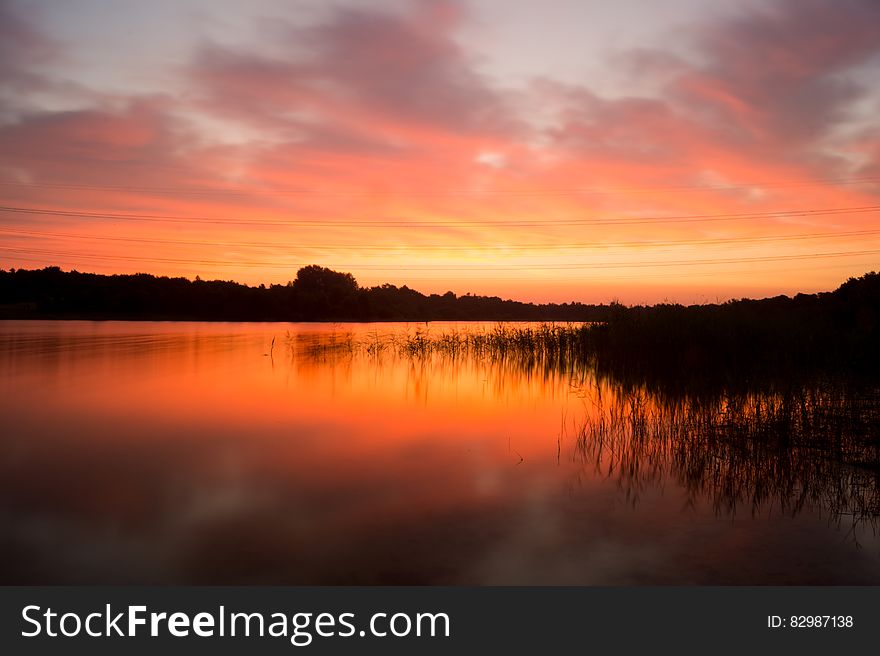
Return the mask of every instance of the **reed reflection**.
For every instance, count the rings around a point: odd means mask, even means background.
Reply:
[[[854,389],[831,382],[775,393],[734,394],[708,398],[663,398],[644,389],[627,389],[606,384],[597,386],[591,398],[593,405],[576,437],[576,454],[597,473],[615,479],[628,499],[635,503],[643,490],[673,481],[685,488],[692,502],[708,498],[716,513],[734,515],[743,509],[755,516],[777,510],[792,516],[809,507],[824,512],[836,524],[848,524],[855,539],[859,524],[877,525],[880,507],[877,428],[880,421],[880,392],[876,389]]]
[[[335,335],[300,351],[307,358],[370,356],[375,362],[400,358],[417,364],[426,381],[445,373],[454,377],[470,367],[480,366],[497,397],[510,382],[534,381],[548,390],[558,390],[562,381],[584,399],[583,421],[573,429],[564,421],[565,441],[574,444],[573,458],[591,466],[594,474],[614,479],[627,500],[635,504],[644,491],[674,482],[686,490],[690,504],[708,500],[717,515],[733,515],[745,511],[754,516],[779,512],[792,517],[808,508],[827,517],[858,539],[858,528],[876,528],[880,511],[880,388],[865,379],[816,377],[793,369],[758,379],[708,380],[701,393],[695,393],[696,383],[680,368],[670,368],[665,375],[647,362],[648,377],[632,362],[617,370],[596,353],[589,326],[540,324],[520,326],[497,325],[470,330],[431,331],[423,328],[360,340],[350,333]]]

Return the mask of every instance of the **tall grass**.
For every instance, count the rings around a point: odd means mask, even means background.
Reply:
[[[737,349],[713,354],[703,349],[698,365],[680,359],[677,345],[666,349],[639,319],[627,318],[622,323],[509,325],[433,331],[429,325],[404,332],[380,334],[378,330],[358,339],[349,331],[289,336],[286,343],[297,357],[347,359],[366,356],[374,359],[399,358],[422,364],[463,365],[477,363],[495,368],[502,377],[515,375],[565,378],[573,387],[589,388],[583,396],[592,403],[574,439],[576,457],[617,481],[633,503],[645,489],[672,479],[689,491],[693,502],[708,497],[717,513],[776,511],[795,515],[807,505],[824,511],[838,523],[850,518],[854,525],[875,522],[880,515],[880,386],[873,378],[792,362],[771,367],[754,363],[729,364]],[[631,351],[616,342],[626,334],[634,340]],[[660,335],[674,327],[662,323],[653,325]],[[706,373],[713,359],[718,372]]]
[[[299,355],[324,356],[331,354],[346,356],[391,354],[414,359],[425,359],[437,356],[452,358],[471,358],[487,361],[516,361],[528,365],[541,364],[569,370],[578,364],[584,364],[585,340],[590,328],[587,324],[552,324],[525,325],[499,324],[489,328],[465,330],[455,329],[439,331],[419,327],[412,331],[380,335],[377,330],[362,338],[355,338],[352,332],[303,334],[287,335],[285,340],[289,348]]]

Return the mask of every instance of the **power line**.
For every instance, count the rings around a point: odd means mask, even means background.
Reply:
[[[880,248],[871,250],[843,251],[804,254],[769,256],[640,262],[569,263],[561,264],[526,264],[499,266],[492,266],[465,264],[453,264],[444,266],[413,264],[386,265],[362,264],[332,264],[334,268],[380,271],[508,271],[531,270],[567,270],[613,268],[641,268],[763,262],[845,257],[859,255],[873,255],[880,254]],[[300,266],[299,262],[219,261],[177,258],[153,258],[149,257],[105,255],[8,247],[0,247],[0,250],[28,255],[36,254],[74,258],[135,261],[229,267],[286,268]]]
[[[415,244],[384,245],[366,244],[340,244],[336,245],[298,244],[301,249],[334,251],[345,250],[375,250],[384,252],[402,250],[442,250],[465,251],[490,250],[562,250],[615,247],[640,247],[754,243],[867,236],[880,234],[880,229],[854,231],[744,237],[714,238],[683,240],[626,241],[612,242],[529,244],[475,244],[471,245]],[[0,228],[0,234],[4,234],[120,242],[223,247],[253,247],[280,248],[286,245],[277,241],[270,242],[199,241],[136,237],[121,237],[40,231],[10,228]]]
[[[236,195],[334,197],[367,196],[397,194],[409,196],[537,196],[600,195],[654,193],[660,191],[721,191],[756,188],[789,188],[875,184],[880,183],[880,177],[857,177],[853,178],[823,178],[812,180],[762,181],[728,184],[658,185],[630,187],[578,187],[533,189],[465,188],[440,190],[436,189],[408,188],[402,191],[391,189],[329,189],[294,187],[271,187],[267,188],[236,186],[195,186],[183,187],[123,185],[107,185],[79,183],[0,181],[0,185],[24,188],[39,188],[92,191],[120,191],[163,194],[192,195]]]
[[[242,219],[220,219],[209,217],[187,217],[153,214],[126,214],[33,208],[13,206],[0,206],[0,211],[5,212],[32,215],[72,217],[126,221],[138,221],[168,223],[186,223],[220,225],[248,225],[314,227],[389,227],[412,228],[437,227],[508,227],[512,226],[529,227],[576,225],[627,225],[721,221],[753,220],[765,218],[788,218],[871,213],[880,210],[880,205],[861,206],[807,210],[785,210],[755,213],[732,213],[629,217],[618,219],[527,220],[489,221],[429,221],[423,222],[382,220],[374,222],[366,221],[272,220]]]
[[[828,264],[820,266],[773,268],[772,273],[814,271],[836,269],[853,269],[857,266],[859,271],[867,270],[866,267],[876,267],[878,262],[874,261],[863,262]],[[727,274],[742,274],[740,270],[721,271],[715,270],[710,272],[667,273],[663,275],[662,280],[681,278],[692,279],[696,277],[714,277]],[[567,277],[566,282],[581,282],[611,280],[615,282],[622,280],[636,280],[644,282],[645,278],[643,274],[635,275],[625,275],[615,274],[609,279],[600,277],[580,278]],[[502,277],[496,276],[481,276],[480,281],[535,281],[533,275],[524,276],[506,275]],[[25,256],[16,256],[15,262],[25,261],[47,266],[45,258],[29,258]],[[427,281],[436,282],[436,277],[431,277],[407,275],[407,282],[422,282]],[[82,259],[65,265],[74,267],[82,265]],[[53,264],[65,264],[54,259]],[[754,273],[759,271],[753,268],[748,271]],[[103,266],[100,264],[94,264],[90,266]],[[204,273],[206,269],[198,269]]]

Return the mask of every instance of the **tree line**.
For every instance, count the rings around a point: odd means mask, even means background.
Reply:
[[[58,268],[0,270],[0,318],[70,318],[148,320],[269,321],[428,321],[432,320],[551,321],[601,321],[608,315],[609,306],[577,303],[537,304],[502,299],[495,296],[457,295],[452,292],[426,295],[408,287],[386,284],[370,287],[360,287],[353,275],[310,264],[300,269],[294,279],[286,284],[250,286],[230,281],[190,279],[146,274],[104,275],[62,270]]]
[[[673,383],[685,391],[703,391],[718,385],[727,388],[732,382],[789,380],[797,373],[837,371],[877,379],[880,368],[880,274],[872,272],[845,282],[834,291],[759,299],[739,299],[722,303],[685,306],[677,304],[626,307],[618,303],[592,305],[579,303],[535,304],[485,296],[423,293],[389,284],[362,288],[351,274],[311,265],[299,269],[294,280],[284,285],[249,286],[229,281],[204,281],[139,274],[127,275],[102,275],[50,268],[0,270],[0,318],[243,321],[423,321],[450,320],[588,322],[593,325],[584,332],[584,354],[598,371],[635,386]]]
[[[595,305],[578,303],[536,304],[478,295],[429,294],[389,284],[361,288],[353,275],[310,264],[300,269],[288,284],[250,286],[228,281],[175,278],[147,274],[109,275],[63,271],[58,267],[0,270],[0,318],[244,321],[426,321],[449,320],[590,322],[600,323],[589,333],[595,365],[639,384],[654,373],[667,379],[672,371],[705,382],[720,372],[741,379],[753,377],[769,378],[773,370],[785,371],[815,365],[825,370],[837,368],[875,370],[880,366],[880,274],[872,273],[846,281],[835,291],[701,305],[663,304],[629,307],[614,303]]]

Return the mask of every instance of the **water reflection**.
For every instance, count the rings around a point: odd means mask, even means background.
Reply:
[[[880,512],[880,443],[880,389],[855,389],[840,383],[826,382],[779,392],[744,394],[705,398],[664,398],[644,390],[597,386],[591,398],[593,409],[577,433],[577,454],[599,474],[613,478],[633,504],[645,488],[663,485],[669,478],[686,490],[690,504],[708,498],[715,513],[733,515],[745,511],[753,516],[771,515],[774,510],[793,517],[806,509],[824,514],[839,525],[849,525],[849,535],[857,542],[866,523],[874,532]]]
[[[4,428],[0,451],[0,575],[4,583],[133,582],[171,583],[523,583],[582,584],[755,583],[880,583],[880,541],[872,534],[877,508],[878,395],[876,388],[829,383],[699,399],[675,397],[594,377],[586,362],[570,357],[576,344],[543,326],[501,342],[498,326],[477,324],[409,324],[334,325],[0,322],[0,413]]]

